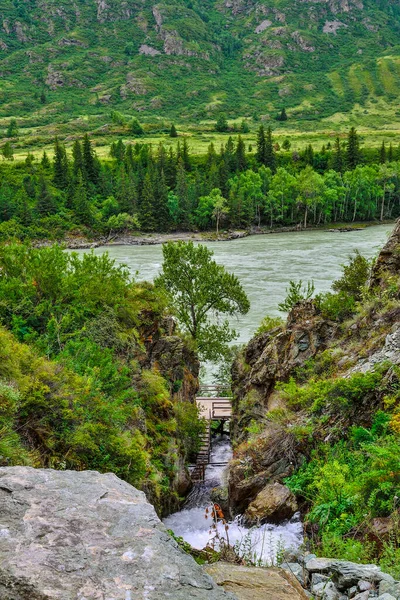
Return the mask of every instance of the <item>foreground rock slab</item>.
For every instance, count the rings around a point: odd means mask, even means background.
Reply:
[[[111,473],[103,475],[96,472],[83,472],[40,470],[24,467],[0,468],[0,600],[159,600],[169,598],[173,600],[226,600],[235,598],[216,585],[213,581],[191,557],[183,553],[169,535],[143,494]]]
[[[227,563],[219,562],[215,564],[206,566],[205,570],[214,580],[219,585],[223,586],[225,590],[234,593],[238,600],[306,600],[308,597],[296,579],[281,569],[272,568],[268,569],[246,567]]]

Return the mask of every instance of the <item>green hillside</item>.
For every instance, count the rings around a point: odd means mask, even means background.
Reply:
[[[222,111],[231,119],[274,119],[284,105],[289,117],[288,124],[310,129],[316,121],[329,128],[350,120],[374,129],[400,120],[397,100],[400,90],[400,5],[394,0],[263,0],[173,0],[167,3],[127,0],[2,0],[0,4],[0,126],[7,126],[10,117],[17,117],[20,128],[30,128],[31,133],[44,126],[48,135],[55,134],[57,124],[68,124],[68,131],[80,130],[89,120],[91,131],[104,129],[110,121],[110,111],[117,110],[128,116],[136,116],[146,124],[175,121],[189,123],[214,120]]]

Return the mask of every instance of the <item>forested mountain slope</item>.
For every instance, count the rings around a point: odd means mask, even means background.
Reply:
[[[366,115],[384,107],[387,119],[400,91],[400,6],[396,0],[184,0],[164,2],[130,0],[3,0],[0,5],[0,116],[26,116],[30,125],[54,122],[84,113],[107,114],[112,106],[126,112],[139,112],[184,120],[208,119],[223,111],[231,117],[275,115],[285,105],[290,118],[313,120],[356,109]]]

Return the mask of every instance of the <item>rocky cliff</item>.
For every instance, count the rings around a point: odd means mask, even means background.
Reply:
[[[387,411],[387,418],[395,429],[398,402],[395,395],[389,409],[388,399],[399,382],[396,367],[400,362],[400,332],[399,277],[400,223],[397,223],[392,235],[373,266],[368,289],[364,291],[364,301],[357,306],[352,317],[342,322],[329,319],[319,303],[313,300],[301,302],[292,309],[284,326],[265,332],[251,340],[233,365],[234,414],[232,428],[235,450],[229,473],[229,493],[232,514],[244,513],[249,521],[273,519],[273,511],[280,512],[283,504],[287,517],[295,511],[292,497],[281,484],[307,461],[318,444],[332,445],[346,438],[358,426],[362,432],[370,429],[377,413]],[[271,509],[271,495],[265,491],[275,485],[282,487]]]

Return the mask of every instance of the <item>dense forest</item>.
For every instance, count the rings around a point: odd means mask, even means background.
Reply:
[[[167,151],[161,143],[156,149],[145,143],[125,144],[120,140],[111,145],[109,160],[99,161],[88,136],[74,142],[70,156],[61,141],[55,140],[54,158],[50,161],[45,152],[39,163],[30,154],[24,162],[13,161],[12,152],[3,152],[5,159],[0,166],[0,238],[44,238],[61,239],[68,231],[107,236],[141,230],[147,232],[189,231],[228,228],[239,228],[292,226],[303,227],[332,223],[394,218],[400,214],[400,152],[398,148],[382,146],[379,150],[361,149],[357,132],[353,128],[344,142],[338,139],[317,151],[310,145],[302,153],[290,152],[290,139],[285,140],[282,150],[274,141],[271,130],[259,127],[256,148],[246,148],[240,135],[234,140],[232,136],[218,150],[211,143],[206,156],[193,156],[185,137],[175,151]]]

